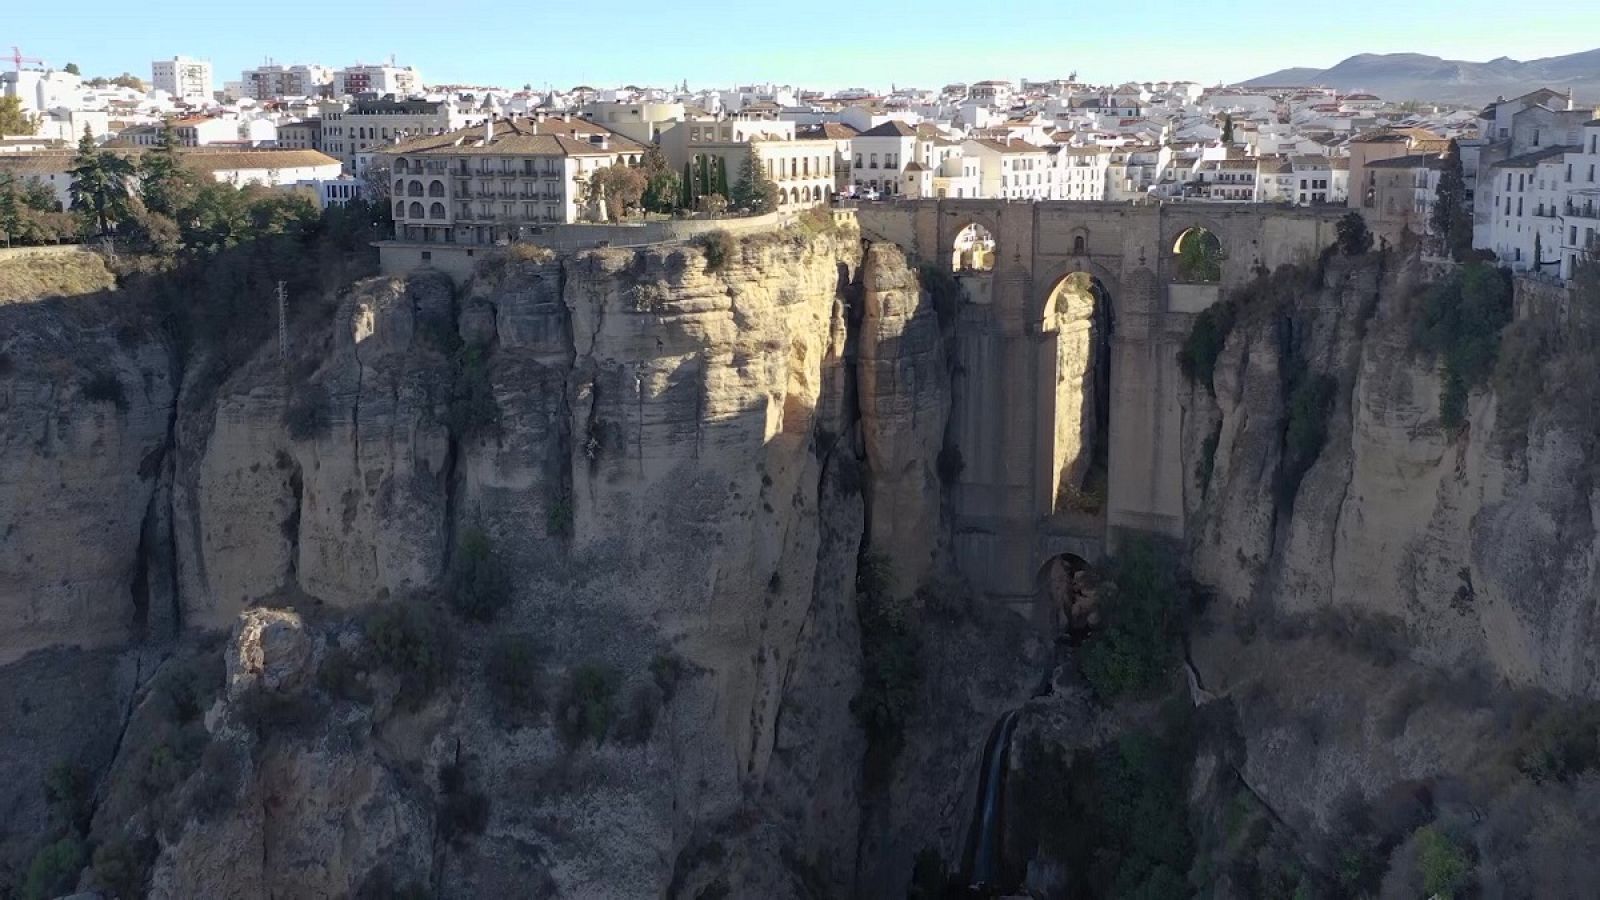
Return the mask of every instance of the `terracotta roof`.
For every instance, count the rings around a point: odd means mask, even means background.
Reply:
[[[620,152],[636,152],[644,150],[643,145],[582,120],[548,120],[541,122],[527,119],[495,120],[491,142],[484,144],[485,126],[472,126],[444,134],[420,137],[374,151],[388,155],[417,154],[460,155],[558,155],[562,156],[611,155]],[[608,136],[607,147],[603,148],[584,137],[575,136],[599,133]]]
[[[1412,169],[1416,168],[1435,169],[1441,168],[1443,161],[1441,157],[1435,154],[1415,154],[1368,162],[1366,167],[1381,169]]]
[[[854,127],[844,123],[834,122],[826,122],[811,126],[803,126],[797,129],[797,136],[802,135],[809,137],[819,137],[837,140],[843,140],[857,136],[860,132]]]
[[[900,120],[892,119],[860,133],[860,137],[915,137],[916,129]]]
[[[1509,158],[1491,165],[1490,168],[1531,168],[1542,162],[1550,159],[1563,157],[1567,152],[1581,152],[1581,146],[1575,145],[1559,145]]]
[[[927,168],[917,162],[914,161],[907,164],[904,168],[904,172],[918,172],[927,171]]]
[[[986,138],[969,139],[987,148],[1003,154],[1013,154],[1017,155],[1031,153],[1044,152],[1045,148],[1040,147],[1019,139],[1004,141]]]

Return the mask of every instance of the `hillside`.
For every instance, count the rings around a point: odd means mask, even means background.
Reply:
[[[1328,69],[1299,67],[1281,70],[1243,82],[1243,86],[1318,85],[1346,91],[1368,91],[1393,100],[1419,100],[1477,104],[1491,101],[1500,96],[1512,97],[1544,86],[1558,91],[1572,89],[1580,102],[1600,102],[1600,49],[1587,52],[1522,62],[1503,57],[1483,63],[1444,59],[1422,54],[1363,54],[1351,57]]]

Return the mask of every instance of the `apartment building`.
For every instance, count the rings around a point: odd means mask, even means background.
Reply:
[[[380,157],[389,163],[396,239],[405,242],[491,245],[516,240],[535,227],[594,219],[594,211],[585,208],[587,179],[597,170],[615,164],[640,165],[645,147],[610,131],[553,133],[546,123],[498,118],[472,128],[417,138],[384,149]]]
[[[183,56],[176,56],[169,60],[153,61],[151,86],[155,89],[165,91],[177,102],[200,104],[209,103],[213,101],[213,69],[210,62]]]
[[[399,67],[391,65],[354,65],[334,72],[332,78],[332,91],[334,97],[351,97],[371,93],[379,96],[390,95],[403,98],[422,93],[423,83],[419,72],[413,67]]]
[[[424,100],[364,99],[355,101],[346,108],[339,104],[330,104],[324,107],[320,136],[323,151],[342,160],[349,172],[362,174],[370,164],[373,154],[408,138],[439,135],[483,124],[492,114],[490,110],[462,107],[452,96],[440,101]]]
[[[691,117],[677,126],[661,134],[660,145],[669,164],[676,170],[687,164],[693,165],[702,157],[717,158],[726,169],[730,182],[736,181],[747,155],[752,153],[778,189],[780,211],[798,210],[825,202],[834,191],[837,148],[834,138],[808,138],[799,136],[796,123],[767,116],[736,115],[731,117]]]

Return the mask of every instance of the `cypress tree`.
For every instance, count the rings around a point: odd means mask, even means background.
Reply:
[[[694,183],[692,167],[690,162],[686,161],[684,165],[680,188],[681,192],[680,207],[691,211],[694,207]]]
[[[717,172],[716,186],[716,193],[720,194],[724,199],[729,199],[729,185],[725,159],[718,156],[716,168]]]
[[[697,198],[711,192],[710,161],[709,156],[704,154],[699,157],[698,185]]]
[[[1465,261],[1472,249],[1472,224],[1467,202],[1463,168],[1458,143],[1452,139],[1443,158],[1443,165],[1429,222],[1430,229],[1435,237],[1457,262]]]

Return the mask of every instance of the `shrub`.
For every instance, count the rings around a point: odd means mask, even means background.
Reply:
[[[1336,243],[1341,253],[1346,256],[1359,256],[1371,250],[1373,243],[1373,236],[1360,212],[1352,211],[1341,218],[1336,225],[1337,238]]]
[[[71,893],[75,887],[81,872],[87,862],[85,845],[77,835],[70,835],[45,846],[33,858],[29,864],[21,891],[22,900],[45,900]]]
[[[490,622],[497,613],[511,602],[512,596],[511,580],[492,550],[487,536],[480,528],[467,528],[452,564],[449,599],[453,609],[464,618],[480,622]]]
[[[547,534],[555,536],[570,537],[574,526],[574,516],[572,504],[570,498],[563,496],[552,501],[546,510],[546,522]]]
[[[1148,538],[1130,538],[1110,565],[1113,595],[1101,604],[1107,620],[1104,630],[1085,645],[1080,657],[1080,669],[1093,688],[1104,700],[1147,691],[1161,684],[1177,660],[1175,644],[1180,628],[1182,614],[1175,558],[1169,550]]]
[[[485,668],[485,673],[490,693],[504,723],[519,726],[535,724],[545,709],[544,678],[536,642],[529,635],[507,635],[499,637],[490,650]]]
[[[1514,748],[1515,766],[1525,775],[1537,782],[1559,781],[1564,782],[1600,768],[1600,704],[1587,703],[1576,706],[1564,705],[1546,710],[1518,740]]]
[[[537,245],[531,242],[519,240],[510,244],[505,250],[506,258],[512,262],[525,263],[544,263],[552,261],[555,257],[554,251]]]
[[[1464,848],[1436,824],[1419,829],[1416,836],[1419,867],[1422,873],[1424,890],[1428,897],[1440,900],[1450,900],[1468,888],[1471,878],[1472,864]]]
[[[893,573],[886,556],[868,551],[859,558],[856,583],[857,608],[862,650],[862,683],[849,708],[867,735],[873,767],[884,766],[897,755],[903,740],[904,728],[915,705],[921,681],[920,636],[912,621],[910,601],[895,592]]]
[[[403,602],[381,606],[367,616],[363,624],[375,660],[400,679],[399,703],[411,712],[419,709],[448,678],[451,670],[450,639],[447,623],[430,608],[414,602]]]
[[[556,725],[563,738],[571,745],[576,745],[588,739],[598,744],[603,743],[616,718],[616,697],[619,679],[615,670],[599,664],[585,664],[577,667],[569,675],[556,714]]]
[[[231,808],[237,798],[243,772],[241,764],[232,750],[222,743],[213,743],[207,746],[202,756],[198,777],[189,786],[186,806],[189,812],[202,821],[210,820]]]
[[[92,859],[92,879],[94,887],[120,900],[131,900],[141,895],[149,864],[155,854],[156,848],[153,841],[141,841],[136,844],[120,838],[108,842],[95,849]]]
[[[483,348],[471,345],[463,345],[457,351],[453,360],[454,370],[446,424],[451,434],[458,438],[470,438],[491,432],[498,427],[500,413],[491,378],[488,358]]]
[[[1412,343],[1414,348],[1442,361],[1444,382],[1441,392],[1441,423],[1447,428],[1458,428],[1465,422],[1466,403],[1470,390],[1484,384],[1495,368],[1501,331],[1511,320],[1512,291],[1506,274],[1482,262],[1473,262],[1459,268],[1446,279],[1431,286],[1423,292],[1417,315],[1412,324]]]
[[[707,272],[722,272],[731,260],[738,247],[736,239],[726,230],[719,229],[699,236],[696,242],[702,249],[705,259],[705,268]]]
[[[104,370],[99,370],[84,380],[81,386],[82,397],[89,402],[112,404],[118,411],[127,412],[128,404],[123,385],[114,373]]]
[[[284,694],[268,689],[258,684],[241,693],[231,706],[239,720],[261,741],[279,734],[307,737],[321,722],[326,711],[311,692]]]
[[[87,769],[80,765],[68,762],[58,762],[47,771],[43,783],[46,800],[52,815],[60,827],[81,834],[87,834],[93,810],[93,788],[91,775]]]
[[[1317,459],[1326,440],[1328,419],[1333,407],[1338,385],[1337,379],[1325,374],[1310,375],[1302,368],[1295,374],[1290,392],[1285,428],[1283,456],[1278,475],[1277,494],[1280,503],[1287,505],[1296,494],[1303,478]]]
[[[1202,384],[1214,395],[1214,374],[1216,363],[1236,322],[1238,307],[1236,299],[1230,298],[1218,302],[1198,314],[1178,356],[1179,368],[1190,382]]]

